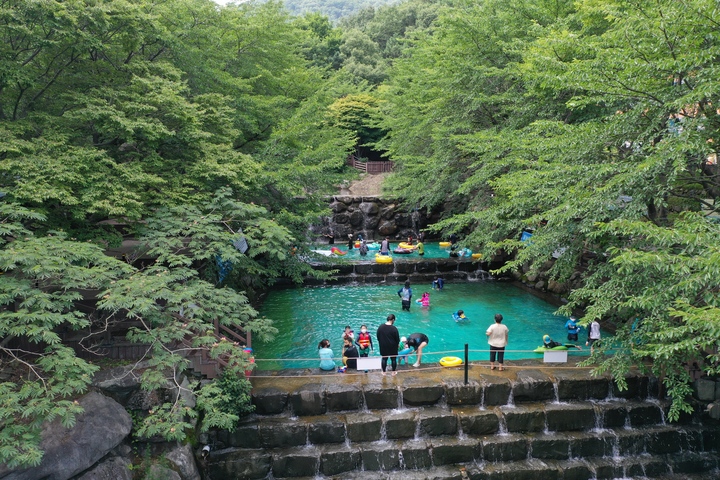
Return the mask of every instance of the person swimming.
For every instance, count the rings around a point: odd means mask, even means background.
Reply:
[[[453,318],[454,318],[456,322],[464,321],[468,320],[464,312],[465,311],[461,309],[454,313],[453,314]]]

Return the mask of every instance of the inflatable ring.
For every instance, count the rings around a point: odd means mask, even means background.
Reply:
[[[393,262],[392,257],[388,255],[384,255],[376,254],[375,259],[377,263],[384,264],[388,264]]]
[[[439,242],[439,246],[442,247],[447,247],[451,246],[451,242]]]
[[[458,357],[454,357],[448,356],[450,357],[444,357],[440,359],[439,363],[444,367],[450,367],[462,365],[463,361]]]
[[[354,244],[355,248],[359,248],[361,246],[361,242],[357,241]]]
[[[406,242],[400,242],[398,245],[399,248],[404,249],[410,250],[414,250],[416,247],[415,245],[409,244]]]
[[[482,258],[482,254],[480,253],[474,253],[471,255],[473,259],[477,259]]]
[[[560,345],[562,346],[558,346],[551,348],[547,348],[543,346],[540,346],[533,350],[534,353],[543,353],[549,351],[557,351],[568,350],[569,348],[564,345]]]
[[[343,251],[336,247],[331,247],[330,251],[333,253],[333,254],[342,256],[347,254],[347,251]]]

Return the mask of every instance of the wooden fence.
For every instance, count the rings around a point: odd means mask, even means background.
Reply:
[[[387,172],[392,172],[393,168],[393,163],[390,161],[359,161],[354,155],[350,155],[347,160],[347,164],[362,172],[370,174],[377,174]]]

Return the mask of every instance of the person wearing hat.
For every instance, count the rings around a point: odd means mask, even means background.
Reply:
[[[398,353],[398,363],[400,364],[404,361],[407,366],[408,362],[408,354],[412,352],[414,348],[407,346],[407,337],[403,336],[400,340],[400,344],[399,347],[400,351]]]
[[[574,316],[570,316],[569,320],[566,322],[565,327],[568,332],[568,337],[567,337],[569,341],[578,341],[578,334],[581,328],[577,323],[577,318]]]

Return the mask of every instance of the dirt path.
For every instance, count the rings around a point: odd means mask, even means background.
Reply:
[[[380,196],[382,192],[382,184],[388,173],[385,173],[371,175],[369,174],[361,174],[360,179],[353,182],[346,188],[341,189],[340,194],[346,195],[363,196]]]

